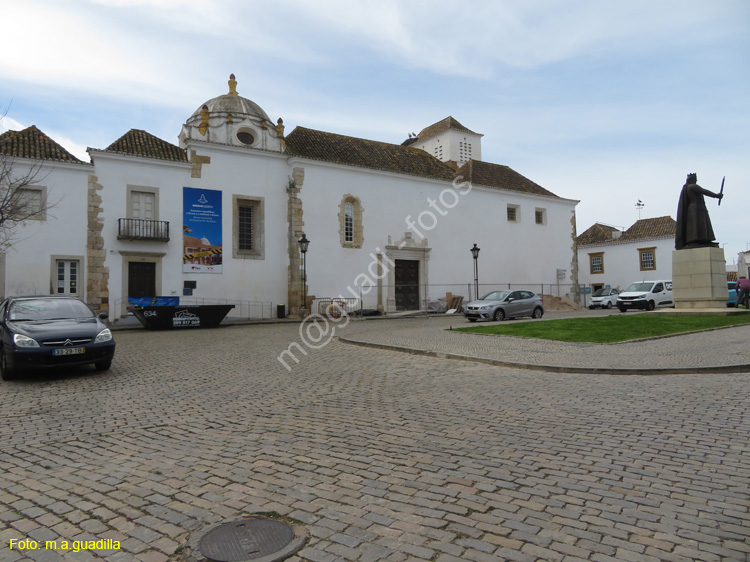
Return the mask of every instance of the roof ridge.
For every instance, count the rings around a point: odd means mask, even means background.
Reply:
[[[297,126],[286,138],[287,150],[288,154],[323,161],[414,176],[450,181],[454,180],[454,169],[424,151],[415,147],[362,138]]]
[[[33,124],[19,131],[7,131],[0,136],[0,153],[15,157],[42,160],[52,160],[85,164],[85,162],[79,159]]]
[[[157,159],[182,162],[188,162],[186,150],[166,141],[147,131],[142,129],[132,128],[116,140],[103,150],[105,152],[118,153]]]

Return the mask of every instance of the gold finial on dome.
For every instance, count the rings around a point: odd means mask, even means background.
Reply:
[[[232,73],[228,82],[229,87],[229,91],[228,95],[230,95],[237,96],[238,94],[236,90],[237,82],[235,78],[235,75]]]

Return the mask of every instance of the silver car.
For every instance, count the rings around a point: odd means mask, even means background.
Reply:
[[[501,290],[491,292],[476,300],[467,304],[465,308],[465,316],[470,322],[474,322],[478,319],[500,321],[506,318],[511,318],[527,316],[537,319],[542,317],[544,313],[543,299],[531,291],[521,290]]]
[[[616,303],[619,292],[616,288],[602,288],[594,292],[589,305],[589,309],[593,309],[597,307],[611,309]]]

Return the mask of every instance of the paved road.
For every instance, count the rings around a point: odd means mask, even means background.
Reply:
[[[178,332],[118,331],[118,353],[110,373],[65,373],[0,384],[0,561],[94,560],[159,562],[178,559],[189,537],[209,525],[250,513],[273,511],[304,523],[311,539],[291,562],[436,560],[441,561],[733,561],[750,559],[750,373],[655,376],[616,376],[586,373],[549,373],[422,356],[349,344],[318,333],[321,349],[292,348],[300,360],[288,371],[276,357],[293,342],[301,342],[298,325],[284,324]],[[356,322],[338,333],[342,338],[385,340],[400,331],[430,333],[427,320]],[[50,550],[43,541],[119,540],[120,550]],[[27,538],[41,543],[37,550],[10,549],[10,541]]]

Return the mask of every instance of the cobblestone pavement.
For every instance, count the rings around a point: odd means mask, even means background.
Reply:
[[[122,331],[117,333],[118,350],[112,371],[53,373],[0,384],[0,561],[96,560],[157,562],[180,559],[188,537],[209,525],[249,513],[274,512],[301,521],[311,536],[306,546],[291,561],[553,561],[734,561],[750,559],[750,373],[629,376],[531,371],[375,349],[334,341],[315,350],[305,347],[289,372],[276,357],[300,336],[297,324],[283,324],[175,332]],[[340,336],[388,338],[408,325],[410,333],[427,328],[430,321],[407,320],[352,323]],[[61,541],[106,540],[119,541],[120,550],[63,550]],[[10,540],[38,540],[38,549],[10,547]],[[44,547],[47,540],[58,540],[58,550]]]

